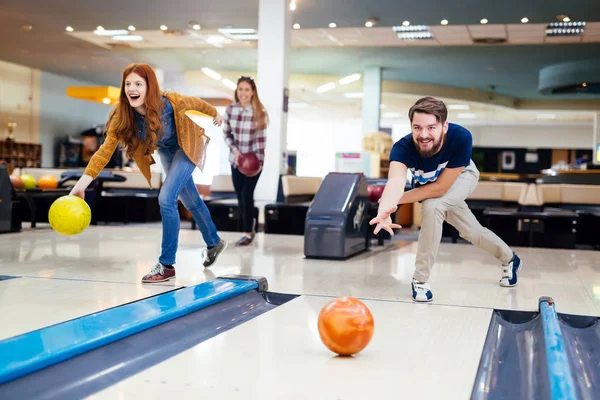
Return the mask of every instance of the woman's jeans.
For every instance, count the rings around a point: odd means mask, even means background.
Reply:
[[[209,211],[199,194],[192,177],[196,165],[190,161],[181,148],[160,148],[159,153],[163,167],[167,174],[166,178],[162,186],[158,197],[162,219],[162,247],[159,262],[165,265],[175,264],[175,256],[177,251],[180,225],[180,218],[177,201],[179,197],[187,210],[189,210],[200,230],[207,247],[214,247],[221,241]]]

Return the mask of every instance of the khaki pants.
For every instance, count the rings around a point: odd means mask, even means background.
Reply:
[[[479,173],[472,160],[470,165],[464,169],[447,193],[438,198],[433,198],[422,201],[421,216],[421,228],[419,236],[414,278],[420,282],[427,282],[437,255],[442,235],[442,228],[444,220],[456,228],[462,238],[483,249],[495,257],[505,265],[509,263],[513,254],[508,245],[492,232],[486,228],[482,227],[464,201],[474,191],[479,179]]]

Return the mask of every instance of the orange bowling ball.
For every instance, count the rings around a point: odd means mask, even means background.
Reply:
[[[58,183],[55,177],[51,175],[45,175],[41,177],[40,177],[38,181],[38,187],[42,189],[55,189],[58,187]]]
[[[361,351],[369,344],[374,332],[374,320],[370,311],[366,305],[357,299],[349,297],[341,297],[333,300],[326,304],[321,311],[318,318],[318,328],[320,337],[325,346],[333,352],[343,356],[349,356],[357,353]]]

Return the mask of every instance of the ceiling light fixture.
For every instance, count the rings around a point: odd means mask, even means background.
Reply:
[[[136,27],[132,25],[131,24],[128,28],[129,31],[135,31],[136,29]]]
[[[564,22],[569,22],[571,21],[569,17],[567,16],[566,16],[561,20]]]
[[[256,41],[259,37],[258,33],[255,29],[235,28],[225,28],[223,29],[219,29],[218,32],[230,38],[235,40],[248,41]]]
[[[128,35],[129,32],[126,30],[107,30],[103,29],[99,30],[98,29],[93,32],[93,33],[98,36],[115,36]]]
[[[296,10],[296,2],[293,0],[291,0],[290,3],[290,10],[292,11]]]
[[[160,28],[160,30],[165,31],[169,30],[167,29],[169,28],[165,25],[161,25]]]
[[[487,24],[488,22],[488,20],[484,18],[480,20],[480,23],[483,24]]]
[[[214,71],[208,68],[204,67],[205,68],[201,68],[201,71],[208,76],[216,80],[222,80],[221,75]]]
[[[101,31],[105,29],[101,26],[97,26],[96,30],[99,31]]]
[[[584,33],[584,27],[586,26],[586,22],[555,22],[547,25],[546,30],[546,36],[575,36],[580,35]]]
[[[378,20],[379,19],[370,17],[370,19],[369,17],[365,23],[365,26],[369,28],[375,26],[378,22]]]
[[[294,27],[292,28],[297,30],[301,28],[300,24],[296,23],[292,26]]]
[[[397,35],[399,39],[406,40],[429,39],[433,39],[433,34],[429,30],[428,26],[422,25],[417,25],[413,26],[394,26],[392,29]]]
[[[330,28],[336,28],[337,26],[335,22],[331,22],[329,25]]]
[[[111,37],[113,40],[122,41],[127,41],[131,42],[136,41],[143,41],[144,39],[142,36],[138,35],[119,35]]]
[[[441,21],[441,25],[448,25],[449,21],[446,19],[445,19]]]
[[[229,88],[233,90],[236,90],[237,87],[235,83],[230,80],[226,78],[223,78],[222,81],[223,84]]]
[[[74,28],[70,26],[67,26],[65,29],[67,30],[65,31],[72,32],[74,31]]]
[[[526,17],[525,17],[521,19],[521,22],[524,23],[524,24],[529,22],[529,19]]]
[[[340,83],[338,84],[345,85],[354,82],[361,79],[361,74],[357,73],[355,74],[353,74],[340,79],[338,82]]]
[[[410,22],[409,21],[405,21],[401,24],[406,27],[409,26],[410,26]]]
[[[317,92],[320,93],[324,93],[331,90],[335,88],[335,83],[331,82],[317,88]]]

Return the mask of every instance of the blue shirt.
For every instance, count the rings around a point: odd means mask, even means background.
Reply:
[[[176,127],[173,108],[170,102],[164,97],[162,98],[163,104],[163,108],[161,118],[164,128],[163,134],[156,145],[160,148],[171,148],[178,147]],[[136,123],[139,137],[141,141],[145,141],[146,131],[146,122],[145,117],[134,110],[134,114],[136,119]]]
[[[406,165],[412,173],[413,177],[412,187],[421,186],[436,181],[442,171],[446,168],[451,168],[466,167],[470,165],[472,150],[472,136],[470,132],[462,126],[450,123],[446,134],[446,138],[441,150],[435,156],[428,158],[423,158],[419,153],[413,141],[412,134],[407,135],[395,143],[390,153],[389,161],[397,161]]]

